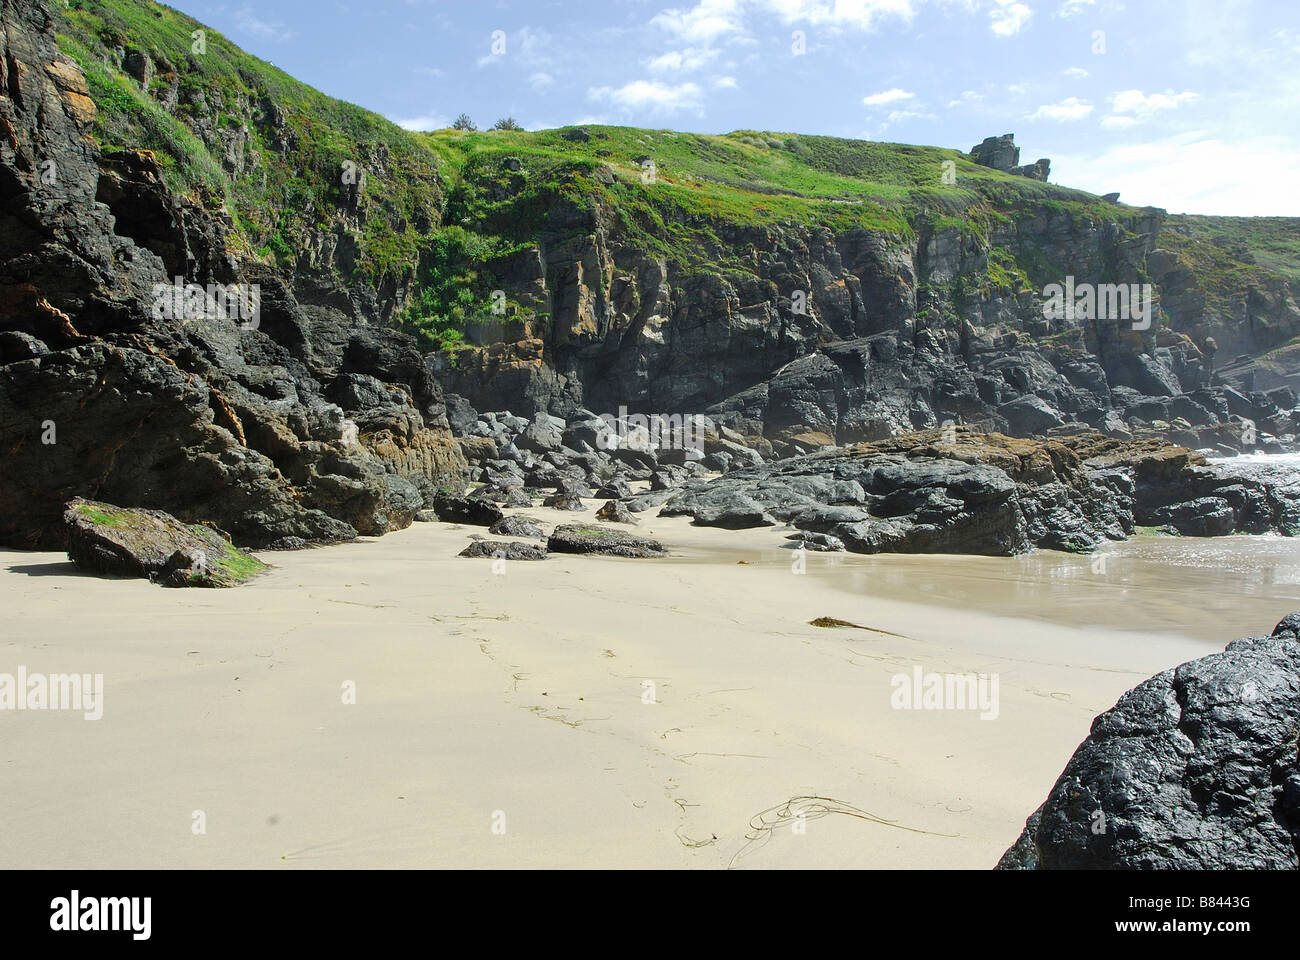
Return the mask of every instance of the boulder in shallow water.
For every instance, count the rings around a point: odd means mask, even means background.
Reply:
[[[786,537],[788,541],[796,541],[790,545],[795,549],[803,548],[815,552],[844,552],[846,548],[844,542],[837,537],[829,534],[801,530]]]
[[[163,511],[121,508],[111,504],[77,498],[68,504],[64,515],[69,557],[80,569],[111,575],[145,578],[168,587],[229,587],[243,583],[267,569],[267,565],[233,546],[223,532],[209,525],[184,523]]]

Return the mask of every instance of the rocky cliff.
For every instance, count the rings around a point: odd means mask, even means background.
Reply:
[[[0,421],[5,480],[0,485],[0,544],[32,547],[61,545],[63,504],[81,495],[217,523],[244,544],[289,546],[375,534],[406,525],[433,488],[456,479],[464,464],[448,430],[440,389],[410,337],[354,323],[337,309],[304,307],[277,273],[236,254],[229,217],[169,188],[157,158],[148,151],[103,152],[91,134],[98,111],[81,68],[55,46],[55,19],[43,4],[27,0],[0,2]],[[249,311],[170,309],[194,290],[206,305],[213,291],[257,291]]]
[[[393,322],[420,336],[441,383],[478,409],[568,415],[578,408],[707,413],[748,436],[777,442],[800,432],[852,443],[953,420],[1028,437],[1069,422],[1115,432],[1150,428],[1182,444],[1228,450],[1264,446],[1295,434],[1291,341],[1300,333],[1300,256],[1296,221],[1173,217],[1048,184],[1045,161],[1023,169],[1012,136],[991,137],[970,152],[750,131],[711,136],[605,127],[413,135],[300,86],[208,30],[205,53],[193,53],[191,35],[203,25],[144,0],[110,0],[66,12],[64,45],[104,93],[95,131],[101,140],[157,147],[180,191],[219,193],[234,212],[239,243],[273,263],[301,302],[330,305],[367,322]],[[1138,291],[1130,310],[1043,311],[1052,284]]]
[[[56,541],[63,502],[74,494],[213,520],[246,542],[296,544],[400,527],[480,449],[467,437],[482,410],[591,420],[595,411],[709,415],[737,464],[959,424],[1025,438],[1099,431],[1120,439],[1144,433],[1193,448],[1283,450],[1295,443],[1299,263],[1294,222],[1171,217],[1043,182],[1003,163],[1014,144],[994,137],[995,154],[750,131],[714,136],[608,127],[415,134],[303,86],[184,15],[146,0],[106,0],[49,8],[39,0],[7,2],[0,250],[0,439],[12,464],[0,493],[0,541],[29,545]],[[193,287],[258,291],[257,320],[158,308]]]

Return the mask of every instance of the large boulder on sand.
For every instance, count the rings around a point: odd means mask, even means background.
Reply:
[[[64,515],[69,557],[80,569],[111,575],[145,578],[168,587],[229,587],[243,583],[267,569],[267,565],[233,546],[223,532],[209,525],[184,523],[162,511],[119,508],[111,504],[77,498],[69,503]]]
[[[563,525],[555,528],[548,541],[548,550],[558,553],[595,554],[633,558],[649,558],[666,556],[666,552],[661,543],[652,539],[604,527],[577,525]]]

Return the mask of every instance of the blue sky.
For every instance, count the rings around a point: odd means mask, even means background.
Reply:
[[[415,130],[444,126],[464,110],[483,128],[508,114],[530,129],[591,122],[718,133],[748,128],[967,148],[989,135],[1015,132],[1024,162],[1051,157],[1052,181],[1178,212],[1300,216],[1300,4],[1293,0],[533,0],[257,0],[178,0],[172,5],[218,29],[242,47],[331,95],[357,103]]]

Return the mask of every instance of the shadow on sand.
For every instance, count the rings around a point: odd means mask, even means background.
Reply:
[[[57,576],[75,578],[84,578],[88,577],[104,579],[101,575],[79,569],[72,561],[14,564],[7,567],[7,572],[35,577]]]

